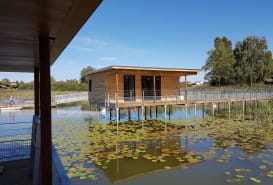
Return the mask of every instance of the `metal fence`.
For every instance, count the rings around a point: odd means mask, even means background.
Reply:
[[[80,101],[84,101],[88,100],[88,92],[83,92],[79,93],[68,94],[60,95],[56,95],[51,97],[51,104],[56,104],[67,103]],[[20,105],[29,105],[34,104],[34,100],[32,99],[15,99],[15,104]],[[8,105],[9,103],[9,97],[4,97],[4,98],[0,100],[0,105]]]
[[[263,98],[268,99],[273,98],[273,88],[246,88],[244,89],[212,89],[192,90],[187,90],[187,100],[190,101],[213,101],[228,100],[232,101],[233,100],[254,100]],[[181,91],[185,93],[185,90]]]
[[[30,147],[31,139],[25,139],[21,140],[17,139],[15,140],[6,140],[0,141],[0,161],[7,161],[16,160],[20,159],[29,158],[30,151]]]
[[[54,104],[68,103],[72,102],[83,101],[88,100],[88,92],[83,92],[79,93],[67,94],[61,95],[57,95],[54,97],[52,97],[52,102],[56,103]]]
[[[176,104],[183,103],[192,102],[192,103],[196,102],[230,101],[254,100],[261,99],[269,99],[273,98],[273,88],[248,88],[250,89],[244,88],[246,89],[211,89],[191,90],[187,90],[183,89],[179,90],[169,90],[153,91],[149,90],[141,91],[123,91],[107,92],[105,96],[105,103],[109,105],[109,104],[113,104],[140,103],[144,104],[148,102],[161,103],[178,103]]]
[[[31,122],[18,122],[16,123],[0,123],[0,161],[8,161],[22,159],[29,158],[30,156],[31,135]]]

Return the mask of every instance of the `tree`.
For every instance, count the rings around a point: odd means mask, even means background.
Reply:
[[[88,83],[88,78],[87,80],[86,76],[83,75],[88,72],[93,71],[96,69],[90,66],[86,66],[88,67],[82,69],[81,72],[80,83]]]
[[[233,84],[234,82],[234,71],[233,66],[235,62],[235,60],[232,47],[232,42],[225,37],[220,38],[216,37],[214,41],[214,48],[216,48],[207,52],[209,56],[203,68],[206,71],[210,71],[206,74],[205,78],[209,80],[212,85],[218,85],[218,86],[222,85],[226,85]]]
[[[51,85],[52,85],[56,83],[56,81],[54,77],[52,76],[50,77]]]
[[[6,78],[5,78],[1,80],[0,83],[0,84],[5,85],[9,85],[10,84],[10,80]]]
[[[272,55],[271,51],[268,50],[267,41],[265,37],[249,36],[241,42],[237,42],[234,50],[234,54],[236,61],[234,66],[236,73],[236,81],[240,84],[247,83],[251,86],[255,83],[264,81],[264,79],[270,77],[270,76],[273,71],[273,64]]]

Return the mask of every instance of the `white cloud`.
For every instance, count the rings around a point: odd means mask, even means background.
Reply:
[[[99,60],[104,61],[115,61],[119,58],[115,57],[102,57],[100,58],[99,59]]]
[[[109,43],[106,42],[101,40],[95,39],[88,37],[77,37],[75,41],[78,41],[82,43],[89,44],[97,46],[105,46],[109,44]]]
[[[70,48],[79,50],[89,52],[95,52],[96,50],[92,48],[86,47],[74,46],[70,46]]]
[[[128,46],[119,44],[119,43],[103,41],[103,40],[94,39],[90,37],[85,37],[77,36],[73,41],[70,47],[87,51],[91,51],[96,53],[99,54],[103,54],[103,55],[107,54],[112,55],[110,54],[115,53],[122,54],[127,53],[128,55],[147,54],[147,51],[146,51]],[[108,61],[112,61],[114,60],[109,60],[105,59]],[[104,58],[106,57],[101,57]]]

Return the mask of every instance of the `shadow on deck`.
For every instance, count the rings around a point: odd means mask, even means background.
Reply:
[[[5,167],[4,168],[2,174],[0,169],[0,184],[3,185],[32,185],[32,177],[30,171],[30,167],[31,167],[29,159],[25,159],[21,160],[11,161],[5,162],[1,162],[0,164],[0,168]]]

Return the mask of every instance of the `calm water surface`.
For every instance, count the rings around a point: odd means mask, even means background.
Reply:
[[[148,121],[138,121],[138,115],[136,110],[131,113],[132,122],[122,122],[128,118],[128,114],[126,110],[121,112],[121,121],[117,128],[114,120],[112,124],[108,124],[109,120],[102,116],[94,118],[93,114],[82,111],[82,106],[71,106],[69,107],[63,107],[53,111],[53,142],[59,153],[72,184],[83,185],[95,184],[98,185],[108,185],[112,184],[125,185],[166,185],[170,184],[175,185],[205,185],[236,184],[240,185],[255,184],[269,185],[273,184],[273,143],[272,138],[261,138],[257,141],[251,138],[245,141],[245,137],[239,140],[237,136],[233,138],[219,137],[212,133],[207,128],[201,130],[189,129],[186,130],[182,127],[176,125],[181,120],[199,118],[203,116],[201,108],[197,106],[197,110],[190,106],[186,111],[185,107],[173,108],[169,118],[165,116],[163,107],[158,113],[157,121],[155,120],[156,116],[153,109],[150,117],[149,111],[147,114]],[[1,122],[7,122],[18,121],[23,122],[31,121],[32,112],[26,111],[21,112],[9,113],[1,113]],[[206,116],[212,113],[208,111],[204,115]],[[11,133],[18,134],[16,131]],[[252,146],[249,149],[248,144]],[[115,120],[114,114],[112,119]]]

